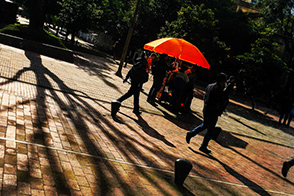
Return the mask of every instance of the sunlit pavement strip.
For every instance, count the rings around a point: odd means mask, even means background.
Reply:
[[[144,165],[136,164],[128,162],[116,160],[98,156],[91,155],[89,154],[72,151],[67,150],[59,148],[51,147],[39,144],[32,143],[23,141],[16,140],[0,137],[0,140],[10,141],[18,143],[26,144],[27,145],[31,145],[44,148],[60,151],[62,151],[68,153],[77,154],[93,158],[106,160],[112,162],[120,163],[129,165],[143,168],[150,169],[162,172],[174,173],[174,171],[162,169],[160,168],[156,168]],[[259,189],[255,187],[251,187],[240,184],[234,183],[218,180],[206,178],[200,176],[194,175],[189,175],[190,177],[195,178],[201,179],[203,180],[216,182],[234,186],[258,190]],[[286,193],[272,190],[264,190],[271,193],[286,195],[294,195],[292,194]]]

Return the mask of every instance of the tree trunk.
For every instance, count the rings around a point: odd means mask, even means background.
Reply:
[[[44,9],[45,3],[47,1],[43,0],[35,0],[33,4],[29,14],[30,14],[30,20],[29,27],[35,29],[42,29],[44,25],[45,17],[45,13]]]
[[[58,37],[60,37],[58,35],[60,30],[60,26],[57,26],[55,35]]]
[[[75,42],[75,34],[77,33],[73,32],[72,31],[71,38],[71,43],[74,44]]]

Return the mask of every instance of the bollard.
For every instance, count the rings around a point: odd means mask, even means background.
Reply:
[[[119,110],[121,104],[119,103],[121,102],[116,101],[112,101],[111,104],[111,116],[114,118],[116,118],[116,114]]]
[[[174,180],[175,184],[179,185],[183,185],[183,184],[185,180],[192,168],[192,163],[185,159],[177,159],[175,162],[175,178]]]

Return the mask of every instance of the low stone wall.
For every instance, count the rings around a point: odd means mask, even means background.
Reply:
[[[41,43],[28,40],[14,36],[9,35],[1,33],[0,34],[0,43],[22,49],[27,50],[41,54],[47,56],[62,60],[69,62],[73,62],[73,51],[46,44]]]

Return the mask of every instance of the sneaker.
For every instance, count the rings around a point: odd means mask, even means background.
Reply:
[[[192,137],[190,132],[189,131],[186,135],[186,142],[189,144]]]
[[[282,174],[285,178],[286,177],[288,172],[290,168],[291,167],[289,162],[284,162],[283,165],[282,170]]]
[[[205,153],[206,154],[208,154],[212,152],[205,147],[200,147],[199,150]]]

